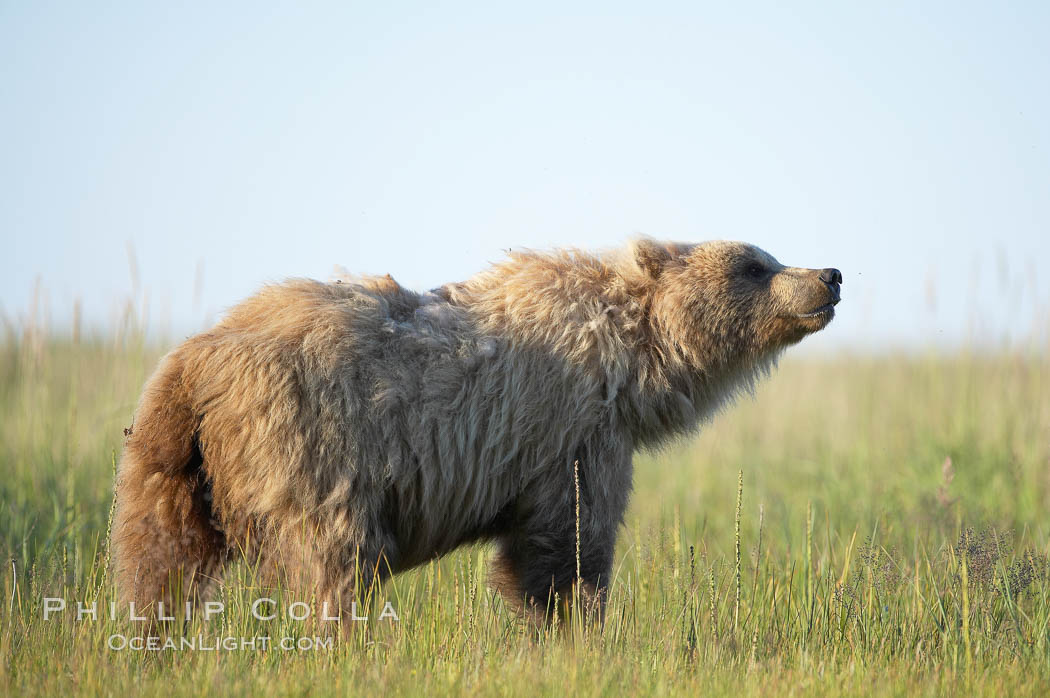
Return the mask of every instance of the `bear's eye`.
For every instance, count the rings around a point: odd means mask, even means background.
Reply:
[[[745,273],[749,278],[757,280],[762,278],[765,276],[766,270],[762,265],[756,262],[750,262],[745,269]]]

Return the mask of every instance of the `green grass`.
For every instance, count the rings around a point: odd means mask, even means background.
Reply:
[[[113,467],[141,385],[162,350],[132,335],[74,343],[30,334],[9,335],[0,347],[0,544],[4,552],[0,604],[0,694],[157,693],[166,695],[350,693],[593,694],[925,694],[1045,695],[1050,689],[1050,360],[1045,353],[1018,352],[788,358],[758,392],[716,419],[699,437],[637,461],[635,493],[619,547],[604,633],[577,623],[537,635],[505,610],[484,584],[486,548],[470,548],[387,583],[375,596],[392,601],[401,621],[377,621],[378,610],[326,650],[113,652],[106,643],[115,632],[134,636],[136,626],[125,620],[76,621],[71,610],[44,622],[42,598],[56,595],[74,601],[113,600],[105,565]],[[188,636],[310,637],[317,628],[284,618],[265,623],[251,618],[247,603],[257,595],[250,567],[233,567],[220,593],[228,608],[220,620],[194,621]]]

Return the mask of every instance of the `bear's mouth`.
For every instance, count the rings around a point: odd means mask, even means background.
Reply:
[[[836,302],[832,302],[821,306],[807,313],[798,314],[796,317],[801,318],[814,318],[826,315],[833,315]]]

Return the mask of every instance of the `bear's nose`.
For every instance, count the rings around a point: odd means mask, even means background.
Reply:
[[[826,283],[831,284],[842,284],[842,274],[838,269],[832,268],[825,268],[820,273],[819,278]]]
[[[831,304],[835,305],[841,300],[840,291],[840,285],[842,281],[842,276],[840,270],[833,268],[827,268],[820,271],[818,278],[825,283],[831,294]]]

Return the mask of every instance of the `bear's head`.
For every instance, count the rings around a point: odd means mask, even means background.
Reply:
[[[643,239],[633,243],[634,258],[649,290],[651,323],[663,342],[703,371],[744,361],[760,361],[777,355],[780,350],[825,327],[834,317],[834,307],[840,300],[841,273],[834,268],[813,269],[786,267],[761,249],[745,243],[720,241],[692,244],[666,243]]]

